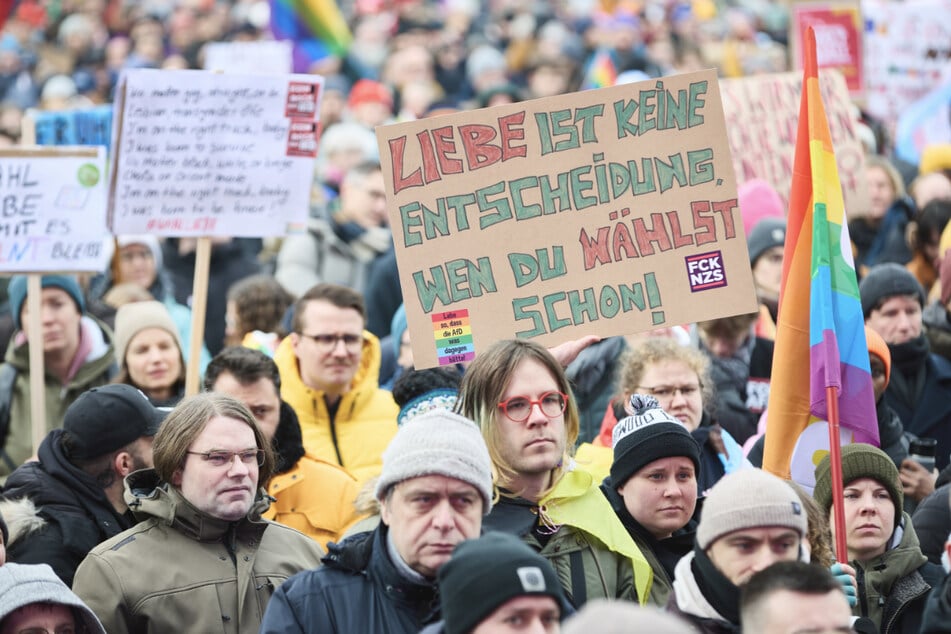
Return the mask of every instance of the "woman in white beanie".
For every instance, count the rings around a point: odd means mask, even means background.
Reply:
[[[143,391],[156,407],[173,407],[184,396],[185,366],[181,343],[176,325],[163,304],[156,301],[126,303],[117,311],[115,335],[116,358],[120,371],[114,382],[129,384]]]

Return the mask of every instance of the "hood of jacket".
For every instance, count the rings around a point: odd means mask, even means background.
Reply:
[[[251,528],[263,532],[266,522],[259,517],[269,507],[271,499],[264,489],[259,489],[256,497],[247,515],[239,521],[224,520],[210,516],[196,508],[174,487],[161,481],[154,469],[143,469],[126,476],[124,497],[126,502],[138,521],[154,518],[175,529],[184,535],[197,541],[213,541],[220,540],[233,529],[242,529]]]
[[[3,494],[9,498],[29,497],[40,509],[43,514],[56,518],[62,512],[77,511],[95,517],[98,524],[112,524],[98,527],[101,533],[110,536],[130,526],[129,521],[116,511],[107,497],[103,487],[95,478],[72,464],[66,457],[61,445],[61,440],[64,433],[62,429],[54,429],[43,439],[38,451],[38,461],[24,463],[8,477]]]

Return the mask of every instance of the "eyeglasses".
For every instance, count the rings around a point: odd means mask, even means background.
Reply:
[[[702,384],[690,384],[678,386],[664,385],[660,385],[651,387],[647,386],[636,386],[636,389],[641,390],[659,399],[674,398],[678,392],[685,398],[690,398],[698,394],[702,388]]]
[[[338,342],[343,342],[345,349],[349,352],[358,352],[362,346],[364,340],[362,335],[348,334],[315,334],[297,333],[302,337],[312,340],[319,349],[324,352],[329,352],[336,348]]]
[[[544,415],[551,418],[561,415],[565,412],[569,396],[558,391],[550,391],[542,394],[536,401],[526,396],[513,396],[499,403],[498,406],[509,419],[515,422],[523,422],[527,421],[534,406],[538,405]]]
[[[187,451],[188,454],[201,456],[204,461],[209,463],[213,467],[219,468],[232,465],[235,457],[238,457],[242,463],[249,466],[256,463],[259,466],[263,466],[265,454],[264,450],[258,449],[247,449],[235,452],[218,450],[205,452],[199,452]]]

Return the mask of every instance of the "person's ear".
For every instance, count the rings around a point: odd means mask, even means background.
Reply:
[[[125,451],[120,451],[115,457],[113,462],[114,470],[123,478],[134,470],[134,461],[131,454]]]

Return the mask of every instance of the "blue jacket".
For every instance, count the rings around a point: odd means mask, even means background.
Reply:
[[[920,437],[933,438],[937,440],[936,457],[936,467],[940,470],[949,464],[949,455],[951,455],[951,427],[948,423],[951,418],[951,361],[930,352],[926,361],[925,383],[920,400],[913,409],[893,394],[891,383],[884,395],[885,402],[896,412],[904,425],[905,431]]]
[[[377,634],[416,634],[437,615],[439,602],[435,584],[416,584],[400,575],[387,554],[385,525],[381,523],[374,531],[355,535],[338,544],[328,544],[329,554],[322,559],[322,567],[295,575],[282,584],[270,600],[262,624],[260,634],[288,634],[309,632],[316,634],[348,634],[362,632]]]

